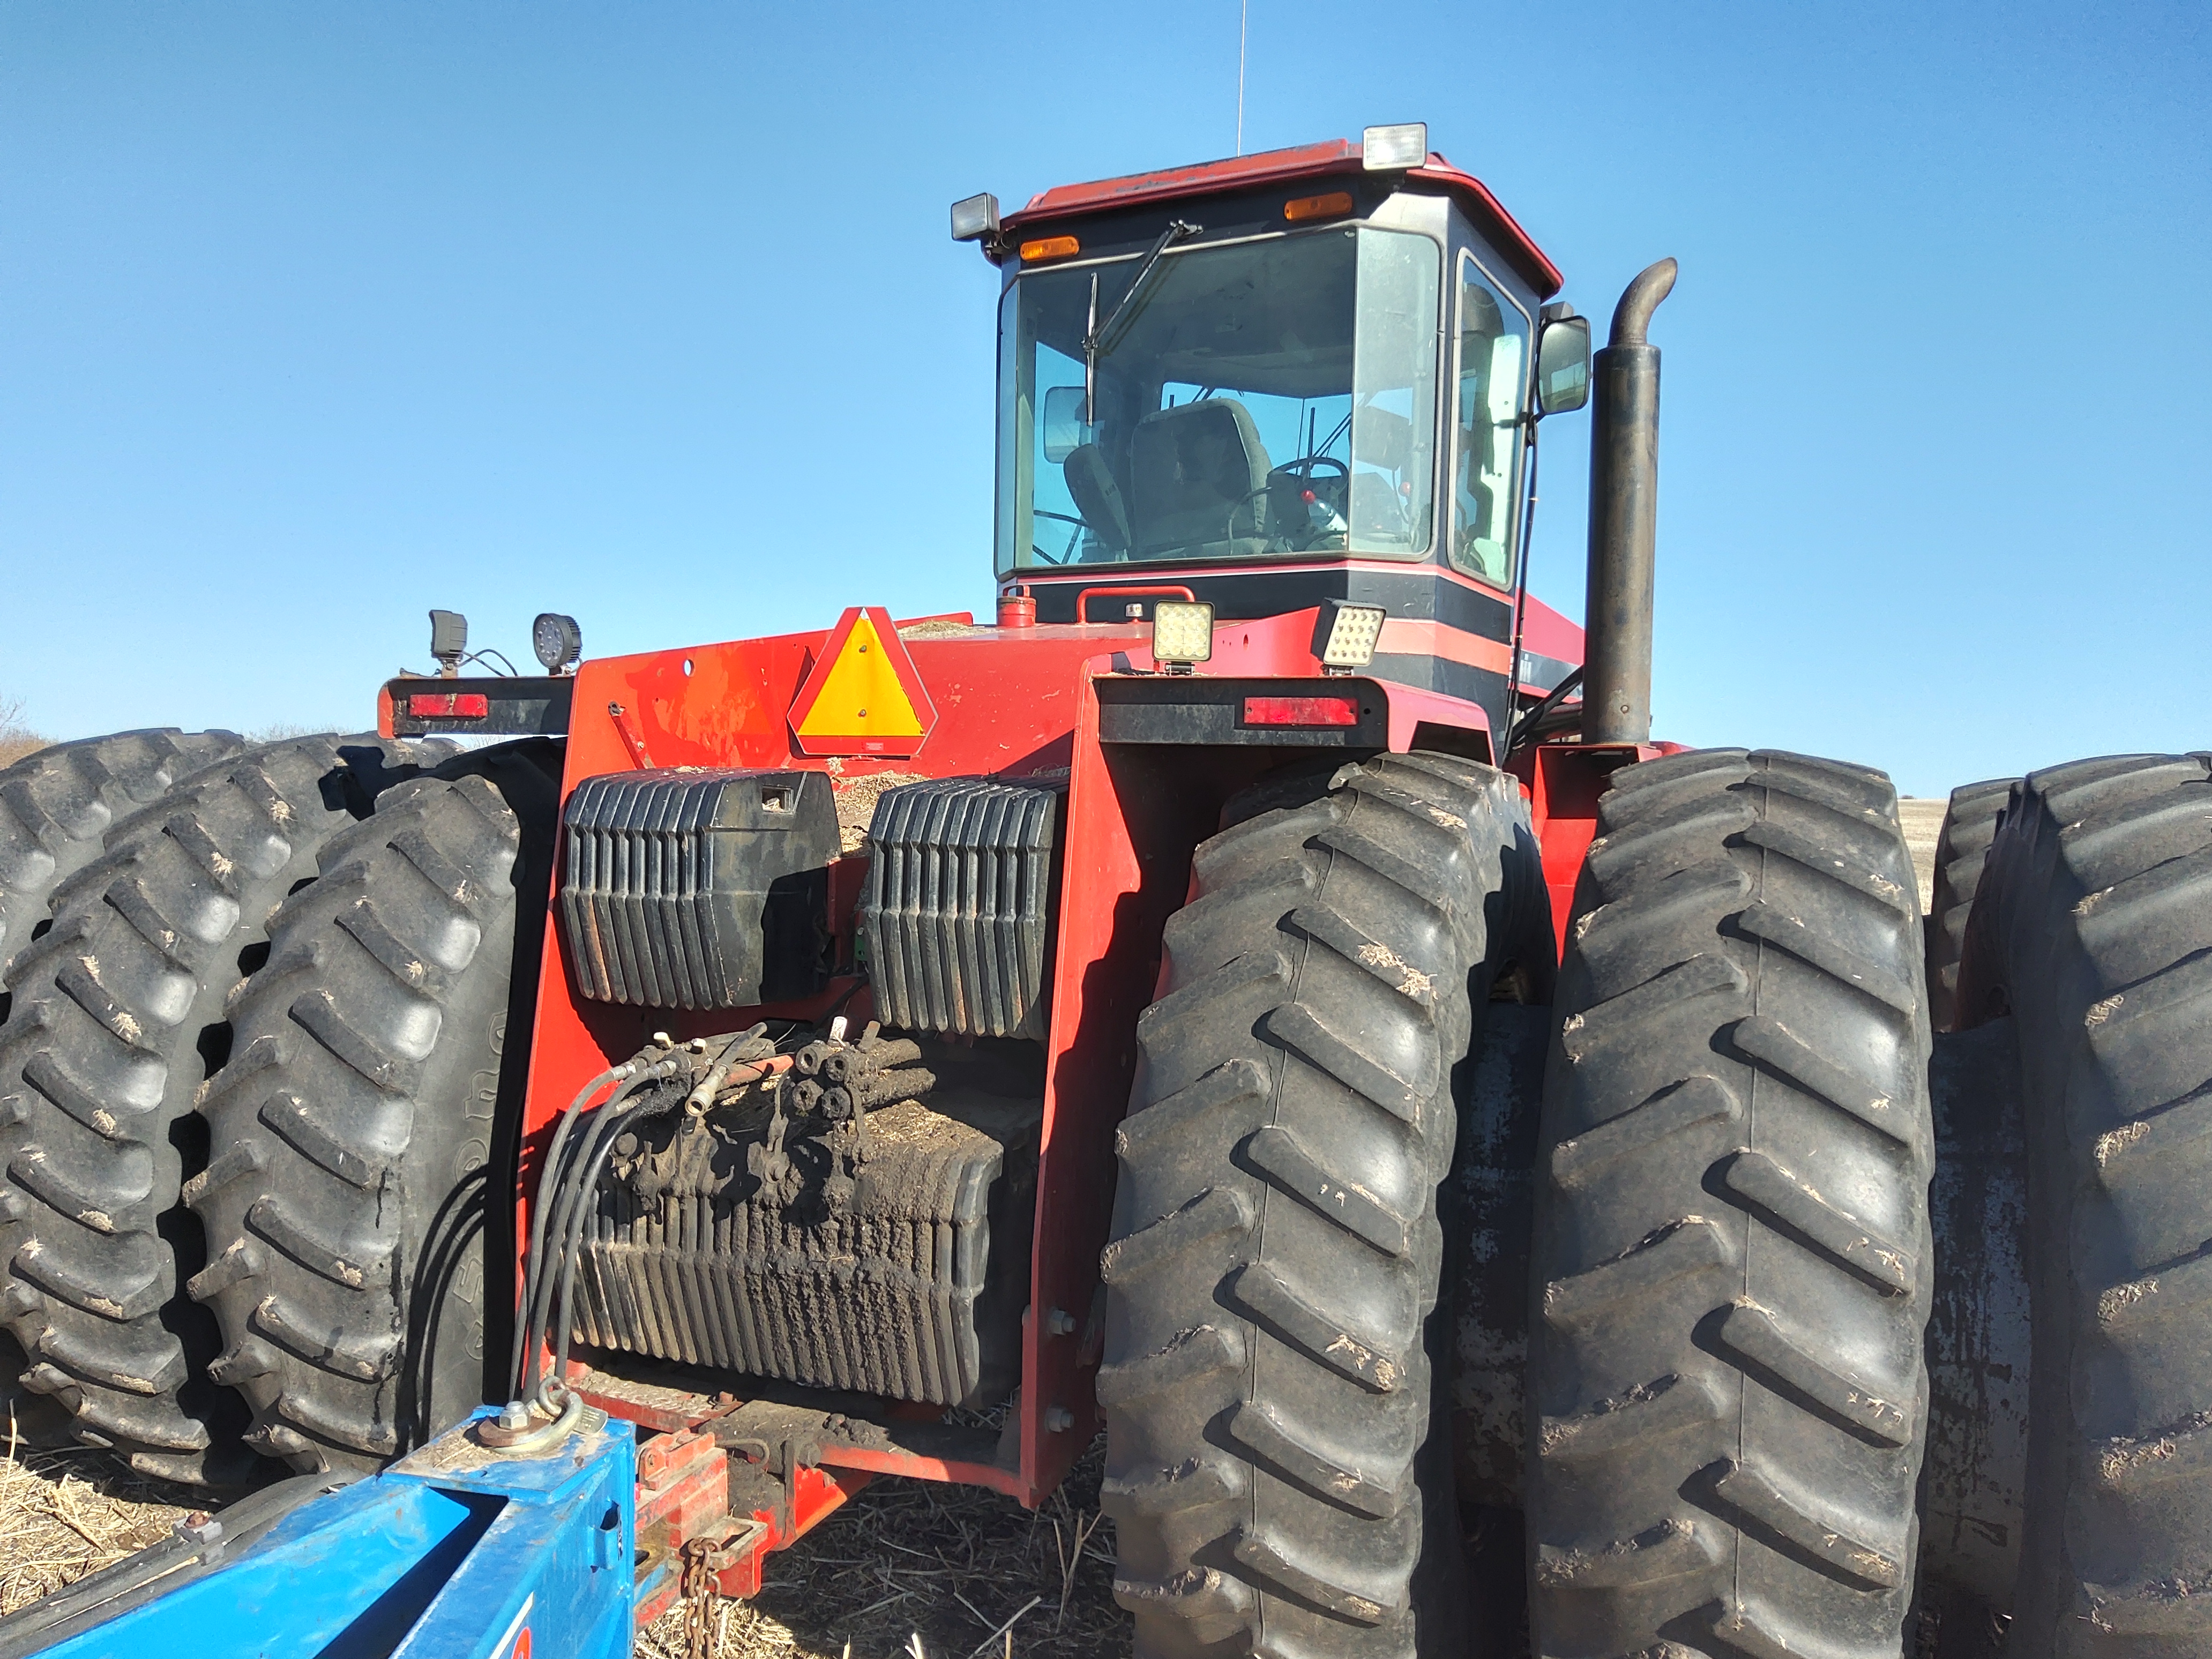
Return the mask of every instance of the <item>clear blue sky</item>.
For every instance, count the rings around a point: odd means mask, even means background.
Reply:
[[[571,611],[596,654],[825,624],[848,602],[912,612],[988,604],[994,273],[945,233],[948,202],[1228,154],[1235,143],[1237,0],[1065,8],[11,3],[0,10],[0,694],[56,736],[143,724],[361,724],[386,673],[424,660],[428,605],[467,611],[477,639],[526,661],[532,613]],[[1635,270],[1673,253],[1684,274],[1653,331],[1665,356],[1657,716],[1664,735],[1787,746],[1882,764],[1914,793],[2090,752],[2212,743],[2212,40],[2202,6],[1370,6],[1251,0],[1245,147],[1265,148],[1425,118],[1435,146],[1485,178],[1569,274],[1568,295],[1601,318]],[[1582,416],[1551,426],[1534,586],[1579,612],[1587,427]]]

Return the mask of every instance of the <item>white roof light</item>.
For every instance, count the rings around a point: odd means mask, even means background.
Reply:
[[[1425,122],[1366,127],[1363,134],[1363,166],[1366,171],[1401,171],[1421,166],[1426,160],[1428,150]]]
[[[951,210],[951,232],[952,240],[958,241],[979,240],[994,234],[1000,228],[999,204],[994,195],[987,192],[968,198],[952,204]]]

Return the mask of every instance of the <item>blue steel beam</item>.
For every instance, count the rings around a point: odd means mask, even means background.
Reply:
[[[0,1650],[35,1651],[55,1659],[139,1659],[166,1653],[258,1659],[622,1659],[631,1650],[634,1598],[635,1443],[629,1425],[616,1423],[572,1434],[556,1449],[533,1456],[510,1456],[480,1444],[464,1425],[373,1479],[311,1497],[253,1540],[227,1555],[219,1539],[189,1568],[174,1568],[133,1590],[135,1558],[106,1571],[119,1588],[114,1596],[52,1630],[47,1646],[26,1646],[24,1614],[0,1622]]]

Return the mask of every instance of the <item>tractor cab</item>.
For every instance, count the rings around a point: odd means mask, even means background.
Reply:
[[[1079,594],[1103,582],[1184,584],[1223,621],[1281,615],[1334,598],[1382,605],[1391,617],[1442,622],[1483,647],[1414,653],[1395,675],[1504,712],[1510,613],[1519,576],[1534,418],[1543,407],[1575,408],[1588,388],[1587,326],[1565,306],[1547,306],[1560,276],[1479,181],[1427,151],[1424,126],[1370,129],[1360,144],[1344,140],[1046,191],[1002,221],[988,197],[955,208],[955,236],[976,240],[1001,269],[995,533],[998,576],[1035,597],[1040,622],[1076,622]],[[1522,683],[1545,690],[1559,678],[1539,670]]]

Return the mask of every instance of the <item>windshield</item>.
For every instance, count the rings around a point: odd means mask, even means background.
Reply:
[[[1085,339],[1114,315],[1143,259],[1027,271],[1008,289],[1002,308],[998,568],[1178,560],[1240,560],[1334,552],[1418,557],[1431,545],[1435,379],[1438,339],[1438,249],[1427,237],[1364,227],[1346,228],[1164,253],[1096,360],[1091,408],[1086,412]]]

